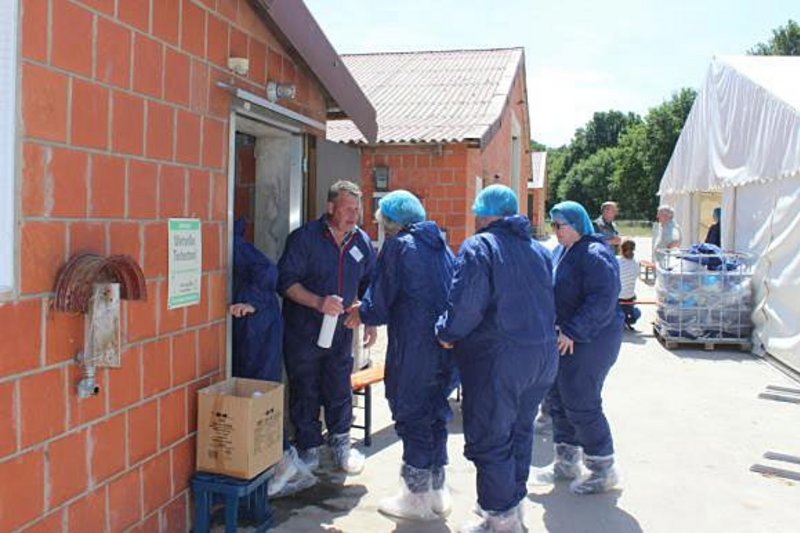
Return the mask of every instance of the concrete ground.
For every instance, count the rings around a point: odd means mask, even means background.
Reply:
[[[626,332],[620,356],[606,383],[604,396],[607,415],[612,426],[622,481],[620,489],[603,495],[577,497],[570,493],[566,484],[539,487],[529,482],[529,494],[524,503],[526,528],[531,532],[594,533],[678,532],[787,533],[800,531],[800,483],[781,477],[760,475],[749,470],[756,463],[787,469],[800,476],[800,464],[766,460],[762,454],[772,451],[800,457],[800,405],[758,398],[769,384],[800,389],[800,385],[763,360],[738,351],[666,350],[652,334],[655,306],[644,306],[637,332]],[[376,511],[381,498],[393,494],[397,487],[402,448],[393,430],[382,387],[373,388],[375,435],[370,449],[356,443],[369,457],[363,474],[348,478],[325,471],[319,485],[297,496],[273,502],[276,532],[387,532],[432,533],[455,531],[471,514],[475,501],[475,468],[462,456],[463,438],[458,402],[451,401],[456,415],[450,426],[448,480],[453,496],[453,511],[446,519],[425,523],[392,520]],[[552,444],[546,436],[538,436],[534,446],[534,464],[542,467],[552,459]],[[653,299],[653,288],[639,283],[639,299]],[[649,243],[641,242],[640,251],[649,250]]]

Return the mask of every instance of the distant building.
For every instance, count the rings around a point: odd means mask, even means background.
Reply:
[[[531,219],[535,234],[539,235],[543,235],[545,231],[545,221],[546,217],[545,208],[545,201],[547,194],[547,182],[546,178],[547,152],[531,152],[531,158],[532,176],[530,181],[528,182],[527,203],[528,214]]]
[[[429,216],[446,230],[450,244],[456,249],[467,236],[474,234],[474,219],[470,209],[475,196],[483,186],[498,182],[508,185],[516,191],[520,200],[520,211],[528,216],[536,214],[528,209],[528,185],[532,178],[529,151],[530,132],[523,48],[342,55],[344,62],[377,112],[378,132],[377,142],[368,142],[350,120],[328,121],[327,140],[361,148],[361,175],[365,198],[365,228],[376,238],[377,226],[372,215],[377,207],[377,200],[388,191],[402,188],[412,191],[422,199]]]

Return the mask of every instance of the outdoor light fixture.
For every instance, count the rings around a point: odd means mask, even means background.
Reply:
[[[267,99],[271,102],[275,102],[284,99],[295,99],[296,89],[295,84],[283,84],[272,81],[268,82],[266,87],[267,95]]]
[[[247,76],[249,69],[249,61],[247,58],[239,57],[228,57],[228,68],[237,74],[241,76]]]
[[[376,191],[388,191],[389,185],[389,167],[382,165],[373,167],[373,174],[374,186]]]

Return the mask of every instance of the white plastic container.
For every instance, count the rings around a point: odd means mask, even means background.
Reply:
[[[323,319],[318,337],[317,344],[320,348],[326,349],[331,347],[333,338],[338,320],[338,315],[330,315],[326,314]],[[338,296],[333,296],[341,302],[342,298]]]

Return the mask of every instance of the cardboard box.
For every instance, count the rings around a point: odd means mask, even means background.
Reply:
[[[236,478],[251,479],[282,459],[283,421],[283,385],[279,383],[239,378],[231,378],[198,391],[197,470],[228,475]]]

